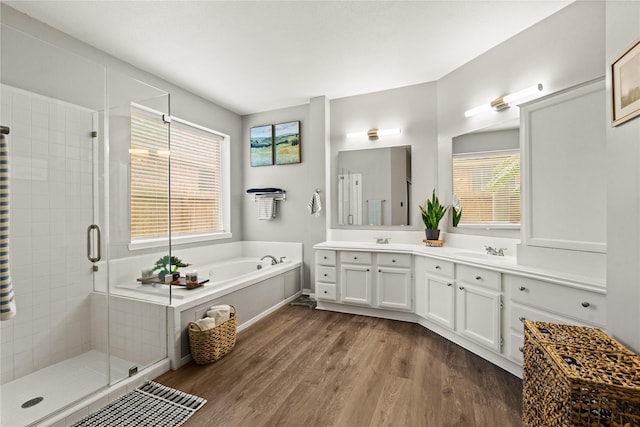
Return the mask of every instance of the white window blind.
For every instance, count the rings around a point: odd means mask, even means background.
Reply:
[[[131,118],[131,242],[137,239],[161,238],[169,235],[169,202],[171,206],[170,219],[172,237],[201,235],[215,233],[223,231],[223,218],[221,172],[221,146],[223,137],[215,133],[175,118],[171,121],[169,150],[169,129],[160,116],[132,107]]]
[[[518,150],[510,150],[506,151],[468,154],[457,154],[453,156],[453,193],[459,198],[462,209],[461,225],[468,224],[497,225],[519,225],[520,221],[520,155]]]

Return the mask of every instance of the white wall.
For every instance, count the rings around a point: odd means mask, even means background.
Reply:
[[[607,331],[636,352],[640,352],[640,262],[640,163],[640,118],[636,118],[616,127],[607,126],[607,157],[606,167],[608,172],[607,187],[607,314]],[[606,63],[610,64],[640,38],[640,2],[606,1]],[[611,96],[610,75],[608,72],[607,85],[608,100]],[[607,122],[611,118],[610,104],[607,102]]]
[[[499,96],[526,88],[538,83],[544,84],[544,93],[551,93],[604,75],[604,2],[580,1],[570,5],[551,16],[490,50],[444,77],[438,81],[437,109],[438,119],[438,191],[445,203],[450,203],[452,190],[451,147],[453,137],[519,118],[518,108],[512,108],[499,112],[492,112],[466,118],[463,111],[492,100]],[[494,230],[490,232],[479,230],[465,232],[518,238],[520,233]]]
[[[324,167],[325,147],[325,125],[328,120],[326,112],[326,98],[319,97],[311,99],[310,104],[243,116],[242,161],[235,164],[243,173],[242,204],[243,210],[241,218],[243,234],[246,240],[296,242],[303,242],[303,288],[311,290],[314,288],[312,266],[313,251],[311,246],[325,240],[325,215],[327,207],[326,200]],[[301,144],[301,163],[294,164],[250,167],[249,135],[250,127],[281,123],[300,120]],[[277,217],[272,220],[257,220],[258,204],[252,201],[252,196],[245,193],[246,188],[275,187],[286,191],[286,202],[277,202]],[[320,189],[323,208],[319,217],[311,216],[306,208],[315,188]],[[277,252],[273,256],[280,257]]]

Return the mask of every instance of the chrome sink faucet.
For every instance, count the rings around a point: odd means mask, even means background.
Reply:
[[[379,244],[388,244],[389,242],[389,238],[382,238],[378,237],[377,239],[376,237],[376,243]]]
[[[502,248],[496,249],[490,246],[485,246],[486,253],[490,255],[499,256],[504,256],[504,251],[508,250],[506,249],[508,248]]]
[[[271,260],[271,265],[275,265],[279,263],[277,259],[274,256],[270,255],[265,255],[259,260],[263,261],[266,258],[270,258]]]

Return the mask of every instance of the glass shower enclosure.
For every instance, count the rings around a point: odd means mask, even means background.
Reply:
[[[100,390],[104,389],[167,357],[166,305],[170,303],[170,291],[152,294],[136,291],[141,270],[158,258],[170,254],[169,220],[164,238],[158,238],[152,247],[136,251],[131,247],[130,212],[131,110],[137,106],[169,117],[169,97],[168,93],[23,32],[3,22],[1,28],[0,125],[7,127],[10,199],[9,208],[10,265],[16,308],[14,317],[0,323],[0,425],[32,425]],[[159,140],[165,140],[168,158],[170,126],[168,122]]]

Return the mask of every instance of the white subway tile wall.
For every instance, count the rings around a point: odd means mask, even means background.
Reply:
[[[93,289],[91,265],[86,256],[86,228],[93,222],[92,175],[94,112],[62,102],[3,85],[1,89],[0,123],[10,127],[9,146],[11,205],[10,211],[11,267],[17,310],[16,317],[0,324],[0,383],[3,384],[48,366],[90,350],[92,346],[91,310],[89,296]]]

